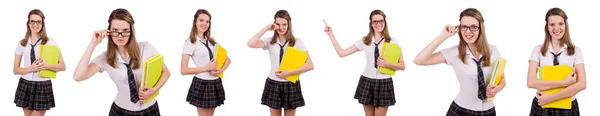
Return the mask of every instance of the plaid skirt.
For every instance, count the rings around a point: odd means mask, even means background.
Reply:
[[[157,102],[153,105],[143,110],[139,111],[130,111],[122,108],[118,106],[113,102],[111,109],[109,113],[109,116],[159,116],[161,115],[159,111],[158,102]]]
[[[289,82],[281,82],[273,80],[267,78],[263,92],[261,100],[261,104],[268,106],[271,108],[278,109],[284,108],[284,110],[292,109],[296,109],[298,107],[304,106],[305,102],[302,94],[300,81],[299,80],[295,83]]]
[[[222,84],[222,80],[220,78],[215,80],[206,80],[195,77],[194,77],[191,84],[189,89],[188,92],[186,100],[188,102],[192,105],[201,108],[214,108],[218,106],[223,105],[225,100],[225,93],[224,88]]]
[[[382,106],[390,106],[395,105],[396,102],[394,90],[394,86],[392,78],[384,79],[373,79],[363,76],[361,76],[355,93],[354,98],[358,100],[359,103],[366,105],[372,105],[377,107]]]
[[[31,110],[48,110],[55,107],[55,103],[52,86],[51,80],[43,81],[29,81],[25,79],[21,78],[20,78],[17,89],[15,94],[14,103],[15,103],[17,107],[27,108]]]
[[[530,116],[577,116],[581,115],[579,113],[578,103],[576,99],[572,101],[572,107],[569,111],[569,109],[564,109],[550,108],[542,109],[542,107],[538,105],[538,99],[534,97],[534,100],[533,98],[530,114]]]
[[[454,102],[453,101],[446,115],[447,116],[496,116],[495,107],[492,107],[492,108],[485,111],[474,111],[467,109],[461,107]]]

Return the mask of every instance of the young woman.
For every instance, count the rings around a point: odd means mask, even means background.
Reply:
[[[460,85],[460,91],[452,103],[446,115],[449,116],[495,116],[495,109],[493,101],[483,101],[487,98],[493,97],[506,86],[505,79],[502,79],[499,86],[490,85],[486,87],[486,80],[492,71],[491,64],[502,56],[496,46],[488,44],[485,32],[484,19],[480,12],[474,8],[467,8],[461,12],[459,18],[460,22],[460,26],[446,26],[441,34],[418,54],[414,60],[417,65],[432,65],[445,63],[453,67]],[[458,46],[454,46],[435,53],[434,52],[443,41],[458,33],[460,40]]]
[[[306,49],[302,40],[293,36],[292,31],[291,17],[286,10],[278,10],[274,17],[274,23],[269,24],[251,38],[247,43],[250,48],[261,48],[264,50],[268,50],[270,58],[271,68],[268,78],[266,80],[264,90],[262,95],[261,104],[270,107],[270,112],[271,116],[279,116],[283,115],[281,110],[283,107],[285,116],[294,116],[296,108],[306,105],[303,97],[299,79],[295,84],[285,79],[287,76],[301,74],[313,69],[313,65],[311,60],[310,55],[304,65],[294,70],[288,70],[278,71],[279,65],[284,53],[286,45],[300,50],[304,50],[308,54]],[[271,30],[275,30],[273,36],[269,38],[260,39],[266,32]]]
[[[46,45],[59,46],[54,40],[47,37],[45,23],[45,17],[41,10],[35,9],[28,12],[27,31],[24,38],[19,43],[16,48],[15,53],[13,72],[16,75],[21,75],[15,95],[14,103],[19,107],[23,108],[24,116],[41,116],[45,115],[45,111],[55,107],[55,103],[51,80],[48,78],[38,77],[38,71],[46,69],[57,71],[64,71],[66,68],[61,54],[59,58],[58,64],[48,64],[40,58],[40,45]],[[23,67],[20,66],[23,57]]]
[[[197,107],[198,115],[201,116],[212,116],[217,106],[224,104],[225,94],[221,79],[217,76],[228,67],[230,60],[228,56],[223,67],[219,69],[216,67],[215,58],[216,56],[214,52],[216,48],[215,46],[216,42],[210,35],[210,31],[211,15],[206,9],[199,9],[195,14],[189,38],[185,42],[183,46],[183,53],[181,63],[181,71],[182,75],[186,75],[195,74],[188,92],[186,100],[188,102],[192,105]],[[192,68],[188,67],[188,64],[190,56],[194,61],[196,67]]]
[[[169,78],[170,72],[163,63],[161,78],[154,87],[139,88],[140,82],[142,78],[142,72],[143,66],[141,63],[155,55],[159,54],[153,45],[147,42],[137,42],[135,34],[134,21],[131,14],[125,9],[117,9],[113,10],[108,20],[109,25],[107,30],[101,30],[95,31],[93,37],[79,63],[74,73],[74,80],[78,81],[84,81],[97,73],[106,71],[117,87],[118,91],[117,95],[111,107],[109,114],[111,116],[136,115],[153,116],[160,116],[158,104],[155,98],[146,104],[142,104],[145,101],[163,86]],[[107,50],[99,55],[90,63],[90,58],[95,48],[105,37],[108,37],[108,45]]]
[[[391,37],[388,31],[388,28],[386,20],[386,16],[382,10],[375,10],[370,13],[369,33],[366,36],[359,40],[351,46],[343,50],[338,43],[330,27],[326,24],[325,31],[329,36],[332,43],[339,57],[344,57],[352,54],[358,51],[364,51],[367,62],[364,71],[360,78],[354,97],[361,105],[362,103],[366,116],[385,116],[389,106],[395,105],[396,102],[395,97],[392,75],[382,73],[378,71],[377,67],[388,67],[397,70],[404,70],[405,67],[402,55],[400,55],[398,63],[392,63],[381,56],[382,43],[386,42],[391,43],[398,44],[397,40]]]
[[[552,8],[547,11],[545,18],[546,22],[545,29],[545,35],[544,44],[534,47],[529,62],[529,67],[527,83],[528,87],[531,88],[537,89],[538,91],[532,102],[532,108],[531,106],[530,116],[544,116],[549,115],[572,116],[579,116],[578,102],[575,98],[575,95],[586,88],[586,77],[583,54],[580,48],[575,46],[571,41],[566,13],[559,8]],[[548,65],[558,65],[562,64],[574,67],[574,74],[567,77],[561,81],[552,81],[540,80],[536,78],[538,67]],[[542,109],[541,106],[563,98],[572,98],[572,109],[562,109],[550,108]],[[555,94],[545,94],[539,91],[555,88],[559,87],[565,87],[565,89]]]

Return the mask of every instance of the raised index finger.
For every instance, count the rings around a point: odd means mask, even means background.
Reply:
[[[322,20],[327,27],[328,25],[324,19]]]

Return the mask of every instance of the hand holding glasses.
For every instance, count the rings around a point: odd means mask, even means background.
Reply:
[[[120,31],[103,30],[97,30],[99,31],[95,31],[94,34],[93,38],[92,43],[96,45],[100,43],[102,40],[103,39],[109,36],[114,37],[127,37],[131,35],[131,31],[126,30],[124,31],[118,32]]]

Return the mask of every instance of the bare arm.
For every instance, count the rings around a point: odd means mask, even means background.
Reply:
[[[563,80],[558,81],[540,80],[537,78],[537,74],[539,63],[540,62],[536,61],[530,60],[528,73],[527,80],[527,86],[530,88],[534,88],[541,91],[544,90],[553,89],[551,88],[565,87],[570,85],[572,84],[568,82]]]
[[[434,51],[444,41],[448,38],[458,33],[457,26],[453,26],[447,25],[442,33],[437,37],[430,43],[421,51],[419,53],[414,59],[414,63],[418,65],[433,65],[442,63],[446,62],[446,61],[442,53],[440,52],[433,53]]]
[[[161,76],[159,80],[155,86],[153,88],[157,90],[160,90],[167,81],[168,80],[170,76],[170,72],[166,66],[167,65],[163,63],[162,72]]]
[[[210,68],[208,64],[205,66],[201,66],[194,68],[190,68],[188,65],[189,59],[191,56],[187,54],[183,54],[182,56],[181,65],[180,63],[181,69],[180,67],[182,76],[183,75],[186,75],[195,74],[212,70],[212,68]],[[210,65],[210,62],[209,63]]]
[[[578,93],[586,88],[586,76],[584,64],[577,64],[576,66],[575,64],[576,78],[577,78],[576,83],[572,84],[573,85],[568,86],[564,89],[552,95],[553,96],[552,101],[554,101],[560,99],[574,96]]]
[[[94,32],[93,38],[91,42],[89,44],[84,54],[80,60],[74,72],[73,79],[78,82],[85,80],[89,78],[95,74],[100,71],[100,66],[94,63],[90,63],[90,59],[93,52],[95,48],[108,34],[108,30],[99,30]]]
[[[345,49],[342,49],[338,42],[333,33],[331,27],[330,28],[324,20],[322,21],[325,23],[326,27],[325,26],[325,31],[328,35],[333,46],[337,54],[340,58],[350,55],[358,51],[358,48],[356,46],[352,45],[349,47]]]
[[[247,45],[251,48],[261,48],[265,47],[265,45],[260,39],[267,31],[277,29],[278,27],[278,26],[272,23],[273,24],[270,24],[265,27],[257,33],[248,41]]]

